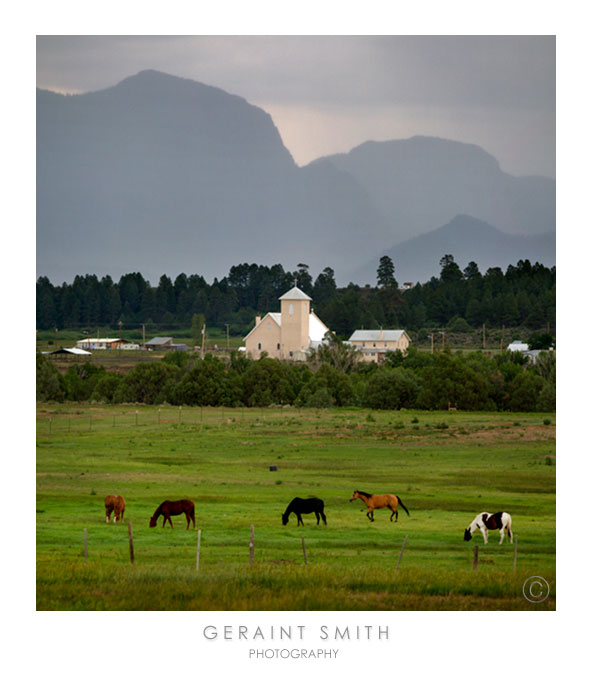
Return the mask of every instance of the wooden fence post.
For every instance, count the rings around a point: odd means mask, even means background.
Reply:
[[[307,565],[307,558],[305,542],[304,536],[302,536],[302,544],[304,559],[305,565]]]
[[[515,535],[514,551],[513,564],[513,571],[516,571],[517,556],[518,540],[518,535]]]
[[[197,572],[199,570],[200,552],[201,532],[201,529],[199,529],[197,535],[197,540],[196,561],[196,568]]]
[[[474,570],[477,570],[478,566],[478,546],[477,544],[474,548],[474,552],[473,567]]]
[[[406,535],[403,542],[401,549],[396,567],[396,569],[398,569],[401,563],[401,562],[403,555],[404,550],[408,539],[408,535]]]
[[[87,564],[88,560],[88,555],[87,536],[87,528],[84,528],[84,555],[85,561]]]
[[[131,564],[134,564],[134,549],[133,542],[132,527],[132,523],[128,522],[129,543],[130,549],[130,558]]]
[[[250,529],[250,542],[249,546],[250,560],[250,564],[254,564],[254,526],[255,525],[251,524]]]

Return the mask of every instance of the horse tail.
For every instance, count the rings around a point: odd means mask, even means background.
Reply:
[[[403,503],[399,496],[396,496],[399,504],[404,510],[407,514],[408,515],[410,515],[409,511]]]

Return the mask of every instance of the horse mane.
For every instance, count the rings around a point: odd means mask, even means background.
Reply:
[[[355,491],[359,493],[358,494],[362,495],[368,498],[369,498],[373,495],[366,492],[357,490]]]

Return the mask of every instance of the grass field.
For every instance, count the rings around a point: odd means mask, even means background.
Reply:
[[[38,404],[37,415],[37,609],[42,610],[324,610],[467,609],[555,610],[555,415],[404,411],[260,409],[256,410]],[[483,511],[510,511],[518,541],[517,570],[513,572],[513,545],[498,546],[498,532],[491,532],[487,547],[478,533],[470,543],[463,542],[463,531],[476,514]],[[197,529],[202,530],[199,571],[195,569],[197,531],[187,531],[184,516],[175,518],[175,529],[148,528],[148,520],[161,500],[191,498],[196,504]],[[354,489],[398,494],[411,513],[400,512],[398,523],[390,523],[388,511],[376,511],[374,524],[367,520],[360,501],[348,502]],[[305,528],[297,528],[294,516],[284,528],[280,515],[293,496],[324,498],[328,527],[316,526],[314,515],[304,516]],[[521,591],[524,581],[532,575],[542,576],[550,583],[550,597],[541,604],[526,602]],[[123,494],[127,503],[124,522],[105,524],[103,500],[107,493]],[[130,563],[128,523],[132,523],[135,563]],[[254,565],[249,562],[250,525],[254,525]],[[396,566],[404,536],[409,537],[399,570]],[[475,544],[479,545],[479,569],[471,569]],[[83,536],[87,529],[88,561],[84,559]],[[302,535],[305,539],[308,565],[304,564]]]

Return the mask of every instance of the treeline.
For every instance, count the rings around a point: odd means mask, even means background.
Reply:
[[[255,315],[279,310],[279,297],[296,284],[312,298],[314,311],[337,335],[347,339],[356,328],[400,327],[414,332],[442,326],[458,332],[486,326],[524,326],[530,329],[554,330],[556,269],[522,260],[503,271],[499,268],[490,268],[483,275],[473,261],[462,271],[450,254],[440,260],[440,276],[406,290],[398,288],[393,261],[385,255],[379,262],[376,287],[352,285],[337,289],[333,270],[327,266],[314,281],[305,264],[300,264],[295,272],[286,272],[281,265],[266,266],[245,263],[232,267],[226,277],[208,284],[202,276],[179,274],[174,281],[164,274],[155,288],[138,272],[123,275],[116,284],[108,275],[99,280],[96,275],[76,276],[72,284],[53,286],[46,276],[37,280],[37,329],[85,328],[123,325],[127,327],[155,324],[163,326],[190,327],[195,316],[203,317],[208,326],[224,327],[227,323],[232,335],[245,334],[252,326]]]
[[[433,353],[410,348],[406,356],[391,351],[383,365],[356,362],[353,350],[335,340],[332,345],[325,346],[310,363],[281,362],[267,357],[255,361],[238,352],[232,352],[230,361],[208,355],[203,359],[186,352],[169,353],[160,361],[139,364],[126,374],[110,372],[89,362],[72,365],[63,376],[51,361],[41,354],[37,354],[37,399],[44,401],[93,401],[111,403],[135,403],[195,406],[253,407],[288,405],[308,407],[357,406],[381,409],[446,409],[494,411],[555,411],[556,370],[555,352],[541,352],[535,365],[518,353],[504,353],[491,357],[481,352],[453,353],[448,349]]]

